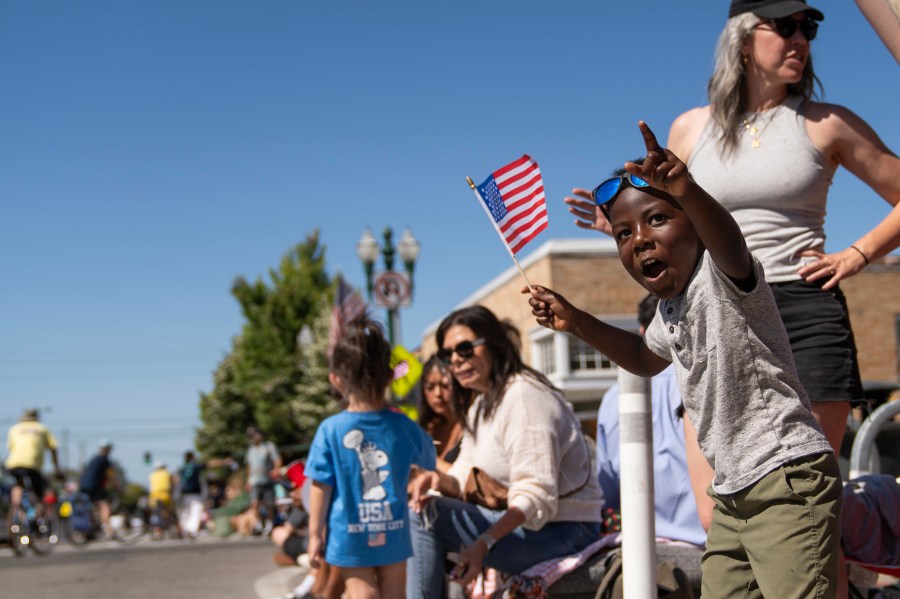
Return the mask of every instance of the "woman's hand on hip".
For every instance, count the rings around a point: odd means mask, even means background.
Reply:
[[[801,253],[800,257],[812,257],[816,260],[800,268],[797,272],[805,281],[811,282],[826,278],[827,280],[821,289],[827,290],[837,286],[839,282],[860,272],[867,265],[861,253],[851,247],[837,253],[827,254],[814,250],[807,250]]]

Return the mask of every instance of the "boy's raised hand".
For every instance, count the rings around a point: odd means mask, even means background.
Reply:
[[[578,311],[563,296],[542,286],[532,285],[530,289],[526,286],[520,291],[525,294],[530,293],[529,304],[538,324],[556,331],[571,332],[574,328],[573,319]]]
[[[681,198],[688,193],[691,180],[687,167],[674,153],[659,144],[655,135],[644,121],[639,121],[638,125],[644,140],[647,154],[642,166],[628,161],[623,167],[629,174],[640,177],[649,183],[652,187],[662,191],[676,198]]]
[[[638,125],[643,137],[647,154],[642,166],[629,162],[624,165],[626,171],[647,181],[650,186],[675,198],[687,214],[703,245],[719,268],[743,289],[750,290],[755,284],[753,262],[741,231],[731,214],[695,182],[689,173],[686,165],[671,151],[660,146],[653,132],[645,122],[639,121]]]

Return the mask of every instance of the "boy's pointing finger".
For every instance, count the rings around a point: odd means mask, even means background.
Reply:
[[[660,145],[655,135],[648,125],[643,121],[639,121],[638,125],[643,137],[646,148],[648,152],[651,151],[658,152],[663,157],[665,157],[665,151]]]

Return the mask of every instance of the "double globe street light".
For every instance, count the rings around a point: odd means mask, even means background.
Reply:
[[[387,309],[386,327],[389,341],[392,346],[400,339],[399,307],[408,306],[412,298],[414,269],[421,247],[409,228],[405,229],[395,249],[392,239],[393,233],[391,227],[386,227],[383,232],[383,245],[379,244],[369,228],[365,229],[361,238],[357,244],[357,254],[364,266],[369,301],[375,300],[376,304]],[[395,254],[399,254],[406,272],[393,271]],[[385,270],[375,274],[375,265],[379,252],[382,256]]]

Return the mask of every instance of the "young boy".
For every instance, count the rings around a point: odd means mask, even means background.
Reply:
[[[641,376],[653,376],[673,362],[687,412],[696,427],[700,447],[716,473],[709,492],[716,505],[703,560],[702,597],[717,597],[835,597],[839,563],[841,477],[834,454],[809,410],[809,402],[798,379],[788,340],[761,266],[748,250],[738,226],[729,213],[692,180],[685,165],[670,151],[660,147],[648,125],[639,123],[648,154],[641,164],[626,162],[624,171],[594,189],[594,198],[609,221],[623,266],[636,281],[662,300],[644,337],[612,327],[575,307],[557,293],[535,285],[529,303],[538,323],[554,330],[569,332],[595,347],[621,367]]]

